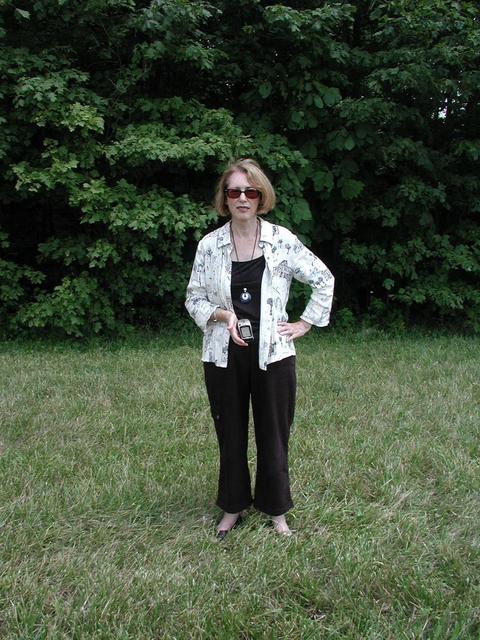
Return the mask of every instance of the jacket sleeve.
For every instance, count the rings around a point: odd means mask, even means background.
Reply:
[[[334,278],[327,266],[295,237],[293,245],[293,277],[301,282],[309,285],[312,289],[312,293],[309,301],[304,311],[301,315],[301,319],[320,327],[327,326],[329,323],[330,313],[333,299],[334,283]]]
[[[197,250],[193,265],[190,279],[188,284],[185,305],[190,315],[202,331],[205,331],[209,319],[218,305],[211,303],[208,299],[206,284],[205,263],[205,253],[203,243],[204,242],[200,241]]]

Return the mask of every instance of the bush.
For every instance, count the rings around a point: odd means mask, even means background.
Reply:
[[[374,3],[295,2],[265,6],[256,0],[244,0],[232,10],[231,2],[186,0],[68,3],[40,0],[22,10],[9,0],[0,7],[0,162],[4,180],[0,188],[3,287],[0,293],[0,319],[6,331],[28,328],[54,328],[78,336],[148,322],[182,310],[185,287],[197,239],[218,223],[209,205],[216,176],[231,157],[254,156],[268,169],[278,192],[278,206],[270,218],[293,229],[324,259],[336,276],[338,306],[368,315],[371,296],[394,311],[396,322],[452,323],[478,331],[480,263],[478,141],[478,51],[480,30],[474,3],[415,2],[408,0]]]

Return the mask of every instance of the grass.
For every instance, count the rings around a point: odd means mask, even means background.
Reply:
[[[275,535],[262,514],[254,512],[220,545],[213,536],[218,511],[214,505],[217,475],[217,447],[203,383],[198,334],[135,336],[127,341],[85,345],[18,342],[0,345],[0,635],[2,639],[260,639],[413,639],[480,638],[479,494],[480,344],[474,338],[418,335],[391,338],[376,333],[341,336],[317,330],[298,343],[298,401],[290,455],[294,508],[288,518],[296,536],[286,540]],[[252,471],[256,451],[251,447]]]

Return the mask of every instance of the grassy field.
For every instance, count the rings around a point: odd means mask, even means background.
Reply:
[[[480,343],[474,338],[436,336],[386,337],[376,333],[342,336],[317,330],[298,343],[298,401],[290,455],[294,507],[288,520],[296,535],[289,539],[276,536],[263,515],[253,511],[222,545],[213,538],[218,511],[214,504],[217,475],[217,447],[203,385],[199,333],[132,337],[128,341],[85,345],[64,344],[5,343],[0,346],[0,639],[89,638],[112,639],[327,639],[480,638],[480,532],[479,523]],[[256,452],[252,443],[250,454],[253,472]]]

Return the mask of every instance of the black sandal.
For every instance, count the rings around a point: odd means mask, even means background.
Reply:
[[[234,523],[230,529],[226,529],[217,531],[216,538],[219,541],[223,541],[229,532],[241,523],[243,519],[241,515],[239,515],[237,519]]]

